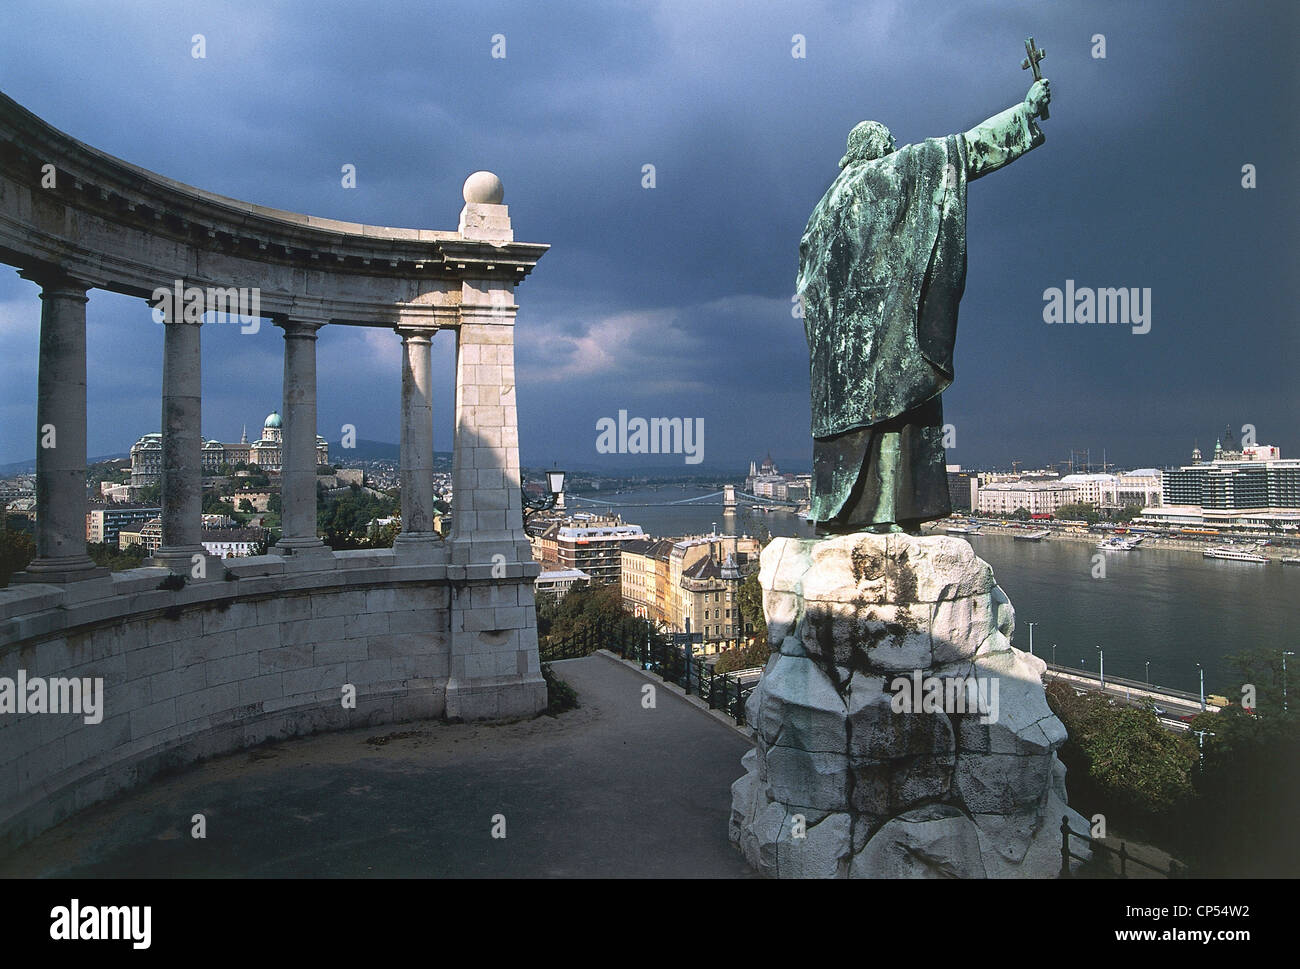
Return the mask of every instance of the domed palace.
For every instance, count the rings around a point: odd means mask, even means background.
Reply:
[[[266,472],[279,474],[282,466],[282,417],[276,410],[265,418],[260,439],[249,443],[245,426],[239,443],[225,443],[215,440],[206,440],[202,449],[202,469],[205,474],[215,475],[223,464],[233,466],[241,463],[257,465]],[[143,436],[131,449],[131,487],[143,487],[161,482],[161,433],[151,433]],[[317,464],[328,464],[328,445],[324,438],[317,435]]]

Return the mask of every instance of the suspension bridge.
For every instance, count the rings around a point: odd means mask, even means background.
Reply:
[[[726,485],[723,489],[713,493],[673,501],[655,502],[627,502],[590,498],[585,496],[566,494],[565,499],[567,503],[581,503],[589,506],[610,508],[683,506],[688,505],[722,507],[726,509],[734,509],[742,505],[752,507],[798,509],[804,506],[805,502],[793,501],[764,497],[738,491],[734,485]]]

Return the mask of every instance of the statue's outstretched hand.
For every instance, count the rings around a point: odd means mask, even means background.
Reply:
[[[1045,108],[1050,104],[1051,97],[1050,90],[1050,83],[1048,79],[1044,78],[1034,82],[1026,96],[1025,105],[1031,116],[1040,116]]]

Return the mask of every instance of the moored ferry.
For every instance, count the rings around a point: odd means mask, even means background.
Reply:
[[[1129,551],[1137,548],[1140,540],[1128,539],[1113,537],[1098,543],[1094,548],[1107,551]]]
[[[1042,529],[1042,530],[1013,535],[1014,539],[1020,541],[1040,541],[1050,535],[1050,529]]]
[[[1203,557],[1215,559],[1265,564],[1268,562],[1268,558],[1251,549],[1229,545],[1225,545],[1206,549],[1203,553]]]

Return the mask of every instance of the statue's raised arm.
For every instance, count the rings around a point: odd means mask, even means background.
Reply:
[[[1045,138],[1035,119],[1041,117],[1050,102],[1050,81],[1043,79],[1034,82],[1028,92],[1024,101],[986,120],[963,134],[967,150],[967,178],[973,180],[1002,167],[1044,142]]]

